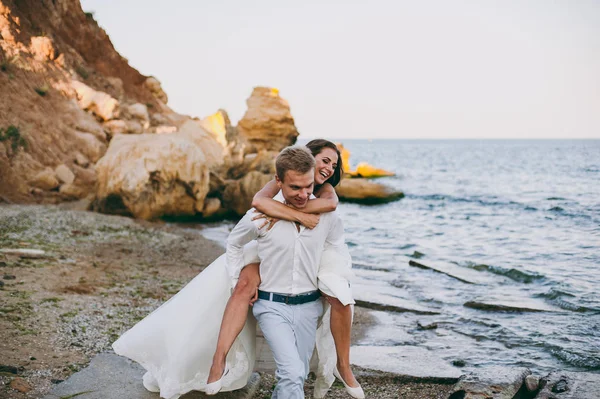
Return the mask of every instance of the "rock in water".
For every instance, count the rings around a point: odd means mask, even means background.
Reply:
[[[462,377],[460,381],[456,384],[449,399],[456,399],[460,398],[469,399],[511,399],[515,396],[522,386],[526,377],[531,374],[530,370],[526,368],[514,368],[490,367]]]
[[[382,184],[372,182],[365,179],[343,179],[341,183],[335,188],[338,196],[343,201],[360,203],[365,204],[379,204],[393,201],[403,198],[404,194],[389,187]]]
[[[532,375],[528,375],[525,380],[526,387],[529,392],[534,392],[538,390],[540,385],[540,379],[538,376]]]
[[[245,138],[254,146],[254,150],[248,152],[257,152],[260,150],[279,151],[283,148],[295,143],[299,133],[295,126],[288,102],[279,96],[279,92],[277,89],[265,87],[256,87],[247,101],[248,108],[242,119],[238,122],[237,129],[240,135]]]
[[[543,387],[536,397],[536,399],[595,399],[600,398],[600,374],[580,372],[557,372],[551,372],[548,376],[542,378],[541,383]]]

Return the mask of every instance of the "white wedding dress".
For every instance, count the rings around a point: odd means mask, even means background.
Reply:
[[[175,399],[192,390],[204,391],[217,341],[223,314],[232,289],[226,266],[226,258],[224,254],[207,267],[178,293],[125,333],[112,346],[116,353],[136,361],[148,371],[143,378],[144,386],[151,391],[160,392],[160,398]],[[230,372],[224,376],[222,391],[231,391],[245,387],[254,369],[256,340],[256,322],[250,311],[249,317],[242,331],[235,341],[227,357]],[[349,282],[353,276],[350,257],[346,247],[344,253],[327,248],[322,256],[318,277],[319,289],[327,295],[336,297],[345,305],[354,304]],[[314,398],[323,398],[334,381],[333,370],[337,361],[334,343],[330,328],[330,306],[326,303],[324,315],[318,326],[315,352],[311,361],[311,368],[316,374]],[[244,251],[245,264],[258,262],[256,241],[246,244]]]

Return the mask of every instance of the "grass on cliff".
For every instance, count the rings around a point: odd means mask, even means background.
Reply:
[[[5,130],[0,128],[0,142],[9,141],[10,143],[13,154],[17,152],[20,146],[25,149],[27,148],[27,143],[25,139],[21,135],[19,130],[17,126],[11,125]]]

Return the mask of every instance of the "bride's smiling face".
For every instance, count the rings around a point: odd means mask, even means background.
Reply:
[[[336,151],[328,147],[324,147],[319,154],[315,156],[316,163],[315,172],[315,184],[320,185],[326,182],[333,174],[337,166],[338,162],[338,156]]]

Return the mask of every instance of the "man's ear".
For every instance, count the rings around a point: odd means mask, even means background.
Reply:
[[[276,173],[275,178],[276,182],[279,189],[282,189],[282,185],[283,183],[280,179],[278,175]]]

